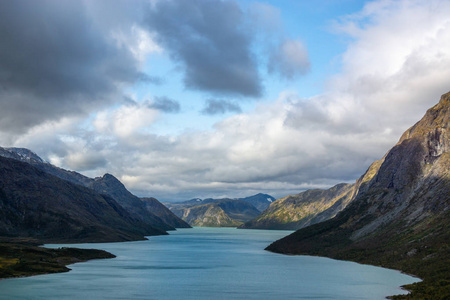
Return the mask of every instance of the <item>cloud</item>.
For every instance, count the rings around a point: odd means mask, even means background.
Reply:
[[[297,40],[285,39],[277,48],[273,50],[269,58],[268,69],[270,73],[277,73],[283,77],[287,79],[292,79],[299,76],[304,75],[310,71],[310,62],[308,52],[306,48],[303,43]]]
[[[223,114],[227,112],[230,112],[241,113],[242,111],[239,105],[228,100],[208,99],[205,104],[205,108],[201,111],[203,114],[210,115]]]
[[[282,32],[282,24],[283,24],[281,16],[281,11],[277,8],[273,6],[266,3],[258,2],[251,2],[248,9],[248,14],[251,21],[254,25],[258,29],[262,30],[267,33],[274,32]]]
[[[342,181],[351,182],[361,175],[373,161],[382,157],[395,143],[403,132],[421,118],[427,109],[435,104],[443,93],[449,91],[450,65],[450,23],[448,19],[450,4],[439,1],[382,1],[369,3],[361,13],[339,21],[340,34],[352,35],[347,49],[342,56],[342,71],[330,79],[324,93],[307,99],[302,98],[295,93],[281,93],[277,100],[268,104],[260,103],[254,111],[232,116],[217,124],[213,131],[192,132],[165,140],[163,153],[158,150],[141,158],[142,169],[138,168],[125,172],[141,179],[130,184],[138,191],[152,191],[154,195],[170,199],[180,198],[176,191],[166,192],[169,185],[175,187],[187,195],[210,196],[228,193],[250,193],[258,189],[281,196],[285,193],[296,193],[305,188],[329,186]],[[145,172],[142,166],[152,166],[152,172]],[[342,32],[342,26],[353,30]],[[148,147],[156,142],[149,142]]]
[[[112,110],[105,110],[97,114],[93,123],[96,131],[100,134],[114,135],[121,138],[127,138],[133,135],[137,132],[141,132],[147,130],[148,127],[154,123],[157,113],[148,103],[129,103]]]
[[[437,102],[441,94],[449,91],[450,65],[450,21],[450,3],[442,1],[384,1],[369,2],[360,13],[339,20],[334,26],[339,33],[350,38],[347,49],[342,55],[342,70],[328,81],[324,93],[310,98],[303,98],[295,92],[283,92],[271,102],[260,102],[254,110],[228,117],[207,130],[187,131],[177,135],[157,135],[148,130],[158,116],[158,111],[149,107],[150,103],[131,103],[101,112],[90,124],[82,126],[75,120],[66,117],[56,122],[47,122],[36,127],[14,145],[28,147],[46,159],[50,158],[64,167],[83,165],[83,160],[77,160],[73,153],[79,152],[88,157],[95,153],[106,159],[106,163],[94,159],[84,167],[87,175],[96,176],[109,172],[120,178],[130,190],[142,196],[153,196],[162,200],[181,200],[195,197],[244,196],[259,192],[267,192],[277,197],[299,192],[303,189],[328,187],[339,182],[351,182],[361,175],[373,161],[382,157],[395,143],[403,132],[421,118],[427,109]],[[187,7],[186,17],[193,14]],[[163,5],[183,5],[170,2]]]
[[[121,90],[124,85],[134,83],[143,79],[147,81],[155,81],[155,79],[140,72],[137,52],[133,52],[131,48],[119,43],[113,33],[120,26],[108,27],[101,23],[91,2],[43,0],[39,2],[18,0],[18,1],[0,3],[0,75],[0,103],[2,107],[0,114],[0,129],[12,133],[22,133],[34,126],[50,120],[56,120],[69,115],[85,115],[94,109],[118,101],[122,98]],[[101,12],[105,20],[121,2],[108,3],[109,10]],[[126,28],[131,31],[133,20],[123,17],[122,30]]]
[[[180,111],[180,104],[176,101],[166,97],[155,97],[153,103],[149,104],[149,107],[158,110],[168,113],[179,113]]]
[[[155,34],[157,42],[163,46],[175,61],[179,62],[184,72],[184,83],[187,88],[221,94],[226,94],[256,97],[262,95],[262,87],[257,65],[251,51],[252,37],[251,33],[245,29],[245,16],[238,4],[233,1],[206,0],[174,1],[158,1],[148,8],[145,19],[148,30]]]

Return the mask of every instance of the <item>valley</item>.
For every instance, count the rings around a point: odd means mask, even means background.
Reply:
[[[324,256],[396,269],[420,276],[424,281],[406,286],[413,294],[406,296],[393,296],[394,299],[403,299],[444,296],[449,294],[449,246],[450,168],[449,143],[450,92],[441,97],[440,102],[427,111],[422,119],[403,134],[398,143],[379,160],[372,163],[364,174],[353,184],[339,184],[326,190],[314,189],[277,199],[262,193],[243,198],[200,199],[196,198],[186,201],[161,203],[153,197],[138,197],[129,192],[119,180],[110,174],[92,179],[78,173],[53,166],[29,150],[22,148],[0,148],[0,207],[0,234],[2,238],[0,249],[0,273],[2,277],[26,276],[37,274],[67,271],[66,264],[97,258],[111,258],[115,256],[106,252],[69,248],[51,250],[35,247],[43,243],[111,242],[146,240],[145,236],[165,235],[176,228],[205,227],[233,227],[248,229],[297,230],[290,235],[272,243],[266,249],[275,253]]]

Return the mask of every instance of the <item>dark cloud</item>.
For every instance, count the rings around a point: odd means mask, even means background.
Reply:
[[[154,102],[149,105],[149,107],[155,109],[168,113],[179,113],[180,111],[180,104],[176,101],[166,97],[155,97]]]
[[[101,168],[106,166],[107,161],[101,154],[97,153],[77,153],[70,155],[66,158],[65,163],[71,169],[80,171],[84,171]]]
[[[238,4],[233,1],[205,0],[192,0],[188,1],[158,1],[148,9],[145,20],[148,28],[156,33],[158,42],[169,51],[173,59],[181,63],[184,69],[184,84],[189,88],[224,94],[230,94],[248,96],[260,96],[262,92],[259,73],[251,51],[252,36],[245,28],[245,17]]]
[[[45,121],[58,119],[63,116],[85,112],[93,107],[116,100],[120,94],[116,87],[120,84],[152,79],[137,71],[137,62],[128,48],[119,46],[116,41],[95,22],[95,17],[91,15],[86,3],[78,1],[25,1],[0,1],[0,103],[2,107],[0,114],[0,125],[3,130],[19,132]]]
[[[226,100],[208,99],[210,100],[206,100],[205,107],[201,112],[204,114],[210,115],[223,114],[227,112],[234,112],[239,113],[242,111],[240,107],[240,106],[235,103]]]

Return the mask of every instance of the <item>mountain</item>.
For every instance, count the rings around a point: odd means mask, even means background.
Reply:
[[[265,205],[264,202],[270,203],[274,198],[269,195],[259,194],[254,196],[238,199],[228,199],[230,198],[216,199],[210,198],[202,200],[203,199],[196,198],[182,202],[164,204],[176,215],[181,218],[192,226],[209,227],[236,227],[258,216],[261,212],[251,203],[253,202],[261,207]]]
[[[73,171],[69,171],[55,166],[47,162],[46,162],[35,153],[28,149],[24,148],[18,148],[14,147],[8,148],[4,148],[0,147],[0,156],[8,158],[12,158],[20,161],[28,163],[39,169],[40,169],[52,175],[79,185],[87,186],[93,179],[90,178]]]
[[[30,163],[35,163],[42,164],[46,163],[45,161],[40,158],[37,154],[28,149],[24,148],[18,148],[14,147],[8,148],[4,148],[0,147],[0,156],[14,159]]]
[[[152,225],[163,230],[175,230],[175,228],[166,223],[150,211],[146,204],[138,197],[129,192],[121,182],[111,174],[105,174],[104,176],[96,178],[87,185],[89,187],[101,194],[104,194],[109,196],[116,200],[122,207],[142,221]]]
[[[307,226],[328,220],[334,217],[350,203],[356,198],[356,196],[367,188],[367,183],[373,178],[382,161],[375,161],[369,168],[366,173],[353,184],[348,184],[342,183],[326,190],[318,189],[308,190],[296,195],[292,195],[279,199],[274,202],[260,215],[238,227],[245,229],[264,229],[287,230],[297,230]]]
[[[251,204],[255,207],[261,212],[268,208],[270,204],[274,202],[277,199],[267,194],[265,194],[260,193],[255,195],[243,198],[239,198],[237,199],[242,200]]]
[[[102,242],[140,240],[144,239],[144,235],[150,235],[167,234],[163,231],[153,227],[133,217],[109,196],[101,195],[93,190],[61,179],[36,168],[29,164],[15,159],[0,157],[0,236],[15,236],[36,238],[46,242]]]
[[[93,179],[85,176],[76,172],[63,169],[46,162],[33,152],[24,148],[0,148],[0,156],[7,157],[26,162],[45,172],[75,184],[81,185],[92,189],[102,194],[107,195],[117,201],[121,206],[135,217],[149,224],[162,230],[174,230],[175,228],[171,223],[176,224],[178,223],[184,226],[183,221],[177,217],[169,214],[165,216],[166,221],[161,220],[153,211],[151,207],[147,206],[141,199],[129,192],[121,182],[111,174],[105,174],[104,176]],[[153,209],[160,211],[164,208],[159,208],[155,203]]]
[[[172,203],[164,203],[174,214],[188,223],[192,226],[209,227],[237,227],[259,215],[265,209],[275,200],[272,196],[260,193],[255,195],[243,198],[231,199],[227,198],[217,199],[210,198],[204,199],[196,198],[182,202]]]
[[[267,250],[279,253],[317,255],[372,264],[397,269],[420,276],[424,281],[407,287],[413,291],[411,299],[448,299],[450,295],[450,153],[449,127],[450,123],[450,92],[441,97],[439,103],[427,111],[422,119],[403,134],[399,141],[381,160],[374,163],[368,171],[374,173],[358,189],[355,199],[333,219],[304,228],[270,245]]]
[[[191,206],[183,209],[182,219],[189,223],[191,226],[210,227],[236,227],[260,214],[260,211],[258,210],[251,204],[242,200],[224,199],[200,205]]]
[[[175,228],[192,228],[189,224],[178,217],[165,206],[156,199],[151,197],[141,198],[141,200],[145,205],[146,209],[151,212],[162,220],[167,224]]]
[[[296,195],[291,195],[277,200],[271,204],[263,213],[252,220],[240,226],[239,228],[254,229],[270,229],[295,230],[332,218],[348,204],[352,200],[354,193],[354,185],[348,184],[339,184],[327,190],[316,189],[303,192]]]

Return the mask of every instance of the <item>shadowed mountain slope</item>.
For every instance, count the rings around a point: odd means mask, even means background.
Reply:
[[[151,209],[155,209],[155,213],[163,211],[165,207],[156,203],[150,207],[145,204],[141,199],[129,192],[121,182],[111,174],[105,174],[104,176],[93,179],[85,176],[76,172],[63,169],[46,162],[33,152],[24,148],[0,148],[0,156],[7,157],[26,162],[50,174],[73,183],[90,188],[102,194],[107,195],[117,201],[121,206],[135,217],[145,222],[154,227],[160,228],[162,230],[173,230],[176,228],[170,224],[175,224],[179,223],[184,227],[182,220],[173,215],[167,214],[165,216],[166,221],[161,220]]]
[[[97,177],[87,185],[98,193],[108,195],[114,199],[126,210],[144,222],[145,222],[163,230],[175,230],[175,228],[166,223],[150,211],[142,200],[138,197],[129,192],[121,182],[111,174],[106,174],[102,177]]]
[[[144,235],[151,235],[166,234],[165,232],[151,226],[133,217],[118,204],[115,200],[108,196],[99,194],[92,190],[69,182],[53,176],[26,163],[12,159],[0,157],[0,236],[11,236],[32,237],[47,242],[104,242],[134,240],[144,239]]]
[[[145,205],[146,209],[154,214],[162,220],[167,224],[175,228],[192,228],[189,224],[178,217],[165,206],[156,199],[151,197],[145,197],[141,199]]]
[[[274,202],[276,199],[268,194],[258,193],[258,194],[251,196],[237,199],[242,200],[251,204],[261,212],[268,208],[270,204]]]

